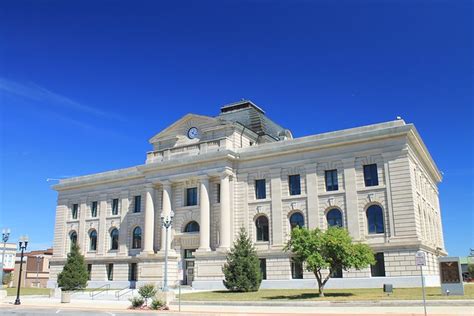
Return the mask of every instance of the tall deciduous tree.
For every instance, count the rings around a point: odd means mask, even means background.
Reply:
[[[239,235],[232,248],[227,255],[227,261],[222,269],[225,276],[223,282],[225,287],[231,291],[240,292],[258,291],[262,278],[259,259],[252,242],[248,236],[244,228],[241,228]]]
[[[307,270],[314,273],[318,283],[319,292],[319,296],[324,296],[324,287],[334,272],[340,270],[346,270],[351,268],[360,269],[365,268],[370,264],[375,264],[373,252],[367,245],[359,243],[354,243],[348,232],[342,228],[330,227],[327,231],[323,231],[317,228],[313,230],[305,228],[296,228],[292,230],[290,239],[285,248],[293,253],[297,261],[305,263]]]
[[[87,285],[88,277],[88,273],[86,265],[84,260],[84,256],[80,254],[78,246],[74,243],[71,248],[71,251],[68,255],[66,263],[61,273],[58,274],[58,286],[64,291],[72,291],[84,289]]]

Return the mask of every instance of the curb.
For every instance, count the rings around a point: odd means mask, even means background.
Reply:
[[[296,301],[281,301],[275,300],[277,301],[181,301],[181,305],[191,306],[192,305],[198,305],[202,306],[206,305],[215,306],[258,306],[265,307],[270,306],[289,307],[297,305],[303,307],[383,307],[410,306],[423,306],[423,300],[395,300],[391,301],[387,300],[381,301],[322,301],[318,302]],[[474,306],[474,300],[426,300],[426,306]],[[179,305],[178,301],[174,301],[169,305],[174,306]]]

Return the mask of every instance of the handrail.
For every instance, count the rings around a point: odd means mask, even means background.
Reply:
[[[116,300],[120,300],[120,297],[128,293],[129,293],[135,289],[132,289],[128,286],[127,286],[123,288],[118,290],[115,293],[115,297],[118,299]],[[122,291],[127,290],[128,288],[128,291],[126,291],[123,293],[121,293]]]
[[[92,290],[90,293],[91,298],[94,299],[94,297],[102,293],[110,290],[110,284],[106,284],[98,288]]]

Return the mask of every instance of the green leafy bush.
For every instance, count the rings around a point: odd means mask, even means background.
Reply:
[[[162,309],[165,305],[166,304],[162,301],[156,298],[153,298],[150,305],[150,309],[155,310]]]
[[[13,278],[12,273],[10,272],[6,272],[3,274],[3,278],[2,283],[3,285],[7,285],[8,286],[11,282]]]
[[[244,228],[241,228],[238,238],[230,251],[227,255],[227,261],[223,267],[222,270],[225,276],[223,282],[225,287],[231,291],[238,292],[243,292],[258,291],[262,280],[259,259],[252,242],[246,232]]]
[[[157,292],[155,285],[150,283],[151,284],[146,284],[140,287],[138,291],[139,295],[145,300],[145,307],[147,304],[148,299],[154,296]]]
[[[132,306],[132,308],[138,308],[142,307],[145,301],[144,298],[140,297],[133,297],[128,300],[131,302]]]

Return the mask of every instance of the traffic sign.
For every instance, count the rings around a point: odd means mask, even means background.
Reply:
[[[426,254],[422,251],[417,251],[415,255],[415,261],[417,266],[426,266]]]

